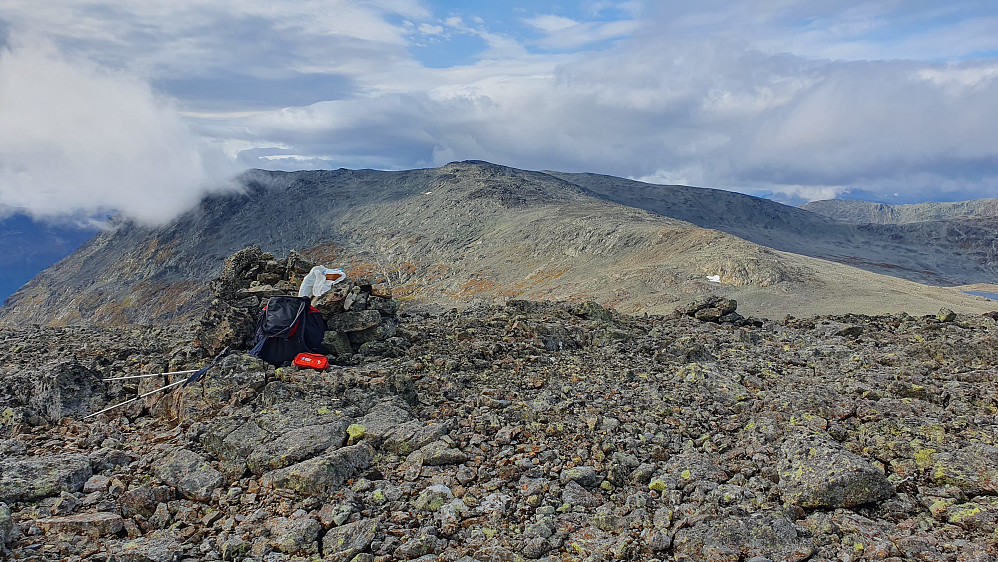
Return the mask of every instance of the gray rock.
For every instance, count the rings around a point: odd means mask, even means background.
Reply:
[[[204,501],[210,499],[212,492],[224,484],[224,478],[220,472],[216,470],[201,456],[187,449],[176,449],[155,465],[154,472],[163,481],[175,487],[181,494],[190,499]]]
[[[805,508],[847,508],[888,498],[894,494],[894,490],[884,474],[861,457],[843,449],[837,443],[815,436],[801,436],[787,440],[782,447],[782,457],[778,464],[780,492],[784,501]]]
[[[180,540],[168,531],[155,531],[144,536],[137,537],[126,541],[113,541],[111,549],[115,561],[128,562],[174,562],[182,557],[183,550]]]
[[[419,510],[426,511],[435,512],[447,502],[454,498],[453,492],[449,487],[439,484],[430,486],[424,489],[414,503],[414,507]]]
[[[103,473],[114,469],[119,466],[125,466],[136,460],[136,457],[116,449],[102,448],[89,454],[89,459],[94,473]]]
[[[937,314],[936,319],[941,322],[953,322],[956,318],[955,312],[947,308],[941,308]]]
[[[360,311],[350,311],[335,315],[327,319],[327,329],[342,333],[359,332],[379,325],[382,321],[382,315],[376,310],[362,310]]]
[[[349,357],[353,352],[350,340],[345,333],[334,331],[328,331],[324,334],[323,341],[323,346],[329,353],[338,357]]]
[[[107,490],[110,484],[110,478],[102,475],[94,475],[86,481],[82,489],[85,494]]]
[[[345,443],[347,423],[342,420],[333,423],[307,427],[291,430],[271,441],[264,441],[249,454],[246,460],[248,468],[258,475],[267,471],[288,466],[315,456],[332,447],[339,448]]]
[[[374,450],[368,442],[362,442],[358,444],[341,448],[291,466],[266,473],[261,480],[261,485],[292,489],[302,494],[327,494],[339,488],[344,482],[358,471],[368,467],[374,457]]]
[[[370,546],[376,535],[379,523],[376,519],[362,519],[358,521],[330,529],[322,539],[323,552],[327,560],[339,562],[347,562]]]
[[[561,498],[562,502],[572,506],[591,507],[597,507],[603,504],[603,500],[588,491],[577,482],[573,481],[569,481],[564,487]]]
[[[998,526],[998,498],[991,496],[981,496],[970,502],[948,506],[945,512],[947,522],[967,530],[976,531],[982,531],[986,533],[994,533]]]
[[[562,470],[560,474],[560,480],[562,483],[575,482],[585,488],[592,489],[600,485],[603,479],[602,475],[596,471],[594,467],[590,466],[579,466]]]
[[[363,330],[348,333],[348,337],[351,343],[355,345],[361,345],[371,342],[386,340],[396,335],[398,328],[398,321],[393,318],[382,318],[380,324]],[[367,312],[375,312],[368,310]]]
[[[171,521],[171,516],[168,507],[166,503],[159,503],[154,512],[149,518],[149,522],[155,529],[163,529],[169,526]]]
[[[654,476],[651,480],[649,486],[661,492],[661,487],[656,486],[656,482],[664,481],[666,482],[675,481],[681,486],[700,481],[723,482],[728,479],[727,474],[706,454],[694,452],[689,452],[671,457],[665,466],[665,472]]]
[[[234,416],[233,417],[221,418],[212,421],[201,436],[201,441],[205,448],[218,456],[222,460],[244,459],[252,453],[253,449],[269,438],[268,432],[250,419]]]
[[[757,513],[747,516],[736,516],[716,518],[700,523],[691,528],[684,528],[676,532],[672,545],[673,551],[677,559],[705,560],[743,560],[758,556],[764,556],[775,562],[799,562],[807,559],[815,553],[816,545],[813,540],[801,536],[793,522],[781,514]]]
[[[848,324],[840,322],[829,321],[825,321],[820,324],[816,325],[815,330],[817,333],[826,337],[845,337],[849,338],[856,337],[863,334],[865,330],[864,326],[853,324]]]
[[[397,429],[403,424],[413,419],[411,415],[396,396],[377,404],[365,415],[355,423],[364,427],[365,440],[378,444],[385,440],[389,434]]]
[[[976,443],[955,451],[932,454],[932,466],[928,471],[932,478],[937,484],[958,486],[970,496],[984,495],[998,495],[998,448],[992,445]]]
[[[435,441],[447,434],[446,425],[435,423],[427,424],[420,420],[415,420],[392,426],[384,435],[384,442],[380,445],[383,450],[406,455]]]
[[[158,505],[173,499],[173,492],[167,486],[157,486],[143,485],[123,493],[118,498],[117,502],[120,507],[122,515],[127,518],[131,518],[137,515],[147,518],[151,517]]]
[[[423,447],[419,451],[423,456],[423,464],[429,466],[437,466],[464,463],[469,456],[459,449],[452,447],[443,441],[438,440]]]
[[[76,508],[78,504],[78,501],[74,495],[64,491],[60,493],[59,497],[51,508],[51,514],[57,516],[63,516],[72,513]]]
[[[57,495],[63,491],[75,492],[81,490],[86,481],[92,476],[91,465],[86,455],[73,453],[66,454],[18,459],[0,460],[0,502],[18,502],[33,501],[43,498]]]
[[[4,503],[0,503],[0,550],[6,544],[10,543],[15,537],[15,524],[12,518],[11,512],[8,506]]]
[[[63,517],[56,517],[36,520],[36,525],[41,529],[46,532],[81,534],[95,538],[115,534],[122,530],[124,522],[119,514],[99,512],[97,513],[85,513]]]
[[[266,526],[270,531],[270,542],[279,551],[287,554],[300,555],[316,554],[318,550],[318,537],[321,527],[315,519],[309,518],[296,518],[292,519],[278,518],[267,522]]]

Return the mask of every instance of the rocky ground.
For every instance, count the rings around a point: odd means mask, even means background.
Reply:
[[[774,321],[709,322],[727,311],[722,305],[695,318],[686,315],[629,317],[591,305],[513,302],[457,312],[403,309],[395,337],[373,355],[340,356],[326,372],[270,367],[241,353],[228,356],[198,385],[145,398],[106,415],[83,420],[83,415],[175,379],[170,377],[104,382],[100,378],[196,368],[208,360],[191,342],[194,328],[29,328],[0,330],[0,542],[13,560],[480,560],[860,560],[998,560],[998,327],[992,316],[968,315],[790,318]]]

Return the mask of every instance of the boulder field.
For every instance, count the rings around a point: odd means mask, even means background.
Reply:
[[[195,369],[211,358],[190,343],[199,327],[5,328],[0,333],[0,556],[18,560],[161,561],[186,560],[488,561],[539,560],[833,561],[858,560],[988,561],[998,559],[998,325],[987,315],[790,317],[777,321],[733,317],[733,303],[713,302],[668,316],[629,317],[593,304],[514,301],[462,310],[402,308],[393,338],[363,354],[344,351],[325,372],[272,367],[239,352],[226,357],[197,385],[155,394],[89,420],[84,415],[178,379],[167,376],[117,381],[102,378]]]

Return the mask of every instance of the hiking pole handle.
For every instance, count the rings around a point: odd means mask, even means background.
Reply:
[[[148,392],[136,397],[114,405],[84,417],[84,420],[98,415],[136,401],[148,396],[168,389],[184,383],[187,379],[183,379],[157,389]]]

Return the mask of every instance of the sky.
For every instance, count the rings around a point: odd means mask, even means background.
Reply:
[[[153,225],[171,220],[209,193],[233,188],[232,176],[248,168],[292,170],[350,168],[401,169],[436,167],[455,160],[478,159],[526,169],[601,173],[653,182],[721,188],[797,203],[838,197],[901,203],[998,197],[998,5],[992,0],[938,2],[934,0],[766,0],[722,1],[622,0],[463,2],[448,0],[115,0],[3,0],[0,4],[0,217],[19,211],[41,219],[83,221],[117,211]]]

